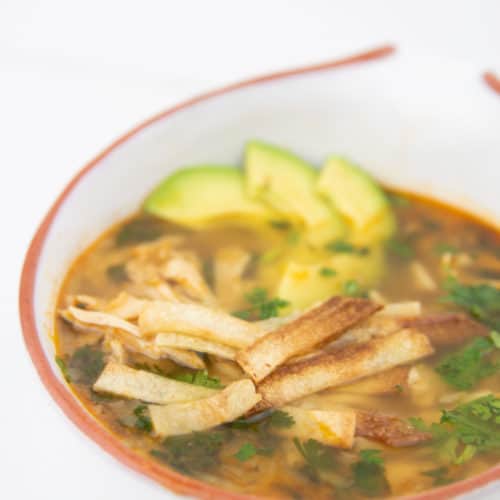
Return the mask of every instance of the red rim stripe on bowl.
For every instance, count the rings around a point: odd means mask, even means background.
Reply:
[[[198,103],[242,88],[286,78],[376,60],[392,54],[396,49],[392,46],[384,46],[379,48],[341,59],[300,68],[282,71],[233,84],[198,96],[175,106],[156,115],[137,126],[117,140],[83,168],[70,182],[56,200],[38,228],[27,252],[21,276],[19,303],[21,324],[25,343],[42,382],[58,405],[78,428],[112,456],[136,471],[151,478],[172,491],[182,494],[187,494],[206,499],[239,500],[255,499],[255,496],[227,492],[211,485],[183,475],[142,456],[126,446],[80,405],[75,397],[65,385],[55,375],[41,345],[40,336],[47,332],[38,332],[36,325],[34,304],[35,282],[40,256],[49,230],[61,206],[82,178],[99,165],[103,159],[119,146],[150,125]],[[445,499],[471,490],[500,478],[500,465],[473,478],[408,498],[417,499]]]
[[[496,76],[493,72],[485,72],[483,76],[483,79],[492,90],[500,95],[500,78]]]

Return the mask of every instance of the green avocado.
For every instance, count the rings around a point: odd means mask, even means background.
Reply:
[[[146,212],[182,225],[197,228],[215,222],[232,221],[237,222],[239,218],[245,217],[244,223],[265,221],[274,218],[276,214],[265,205],[245,195],[243,172],[233,167],[227,166],[208,165],[189,167],[175,172],[158,185],[146,199],[143,207]]]
[[[246,185],[248,194],[254,199],[258,199],[265,202],[287,219],[295,223],[301,224],[305,227],[306,237],[309,243],[318,246],[332,240],[342,238],[346,230],[345,224],[337,211],[318,196],[316,192],[318,173],[316,169],[292,153],[271,145],[257,141],[252,141],[246,145],[244,166],[246,174]]]
[[[317,191],[332,203],[347,221],[350,227],[350,233],[349,240],[357,244],[374,244],[386,240],[392,236],[396,228],[395,218],[389,201],[385,193],[372,177],[365,171],[359,167],[340,157],[329,157],[320,173],[317,185]]]
[[[276,296],[289,302],[291,306],[284,313],[294,310],[302,310],[309,307],[318,302],[323,301],[334,295],[343,294],[346,283],[355,280],[362,290],[367,290],[377,284],[382,277],[385,269],[385,255],[381,246],[370,248],[370,252],[365,255],[341,254],[332,256],[313,264],[288,261],[276,291]],[[326,268],[329,272],[325,273]]]

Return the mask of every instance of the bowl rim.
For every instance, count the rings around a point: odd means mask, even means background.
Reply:
[[[21,275],[19,294],[19,310],[22,333],[26,347],[40,379],[51,396],[69,419],[87,436],[118,461],[176,493],[207,499],[246,500],[261,498],[256,496],[229,492],[212,485],[181,474],[168,467],[145,457],[126,446],[86,410],[78,401],[70,389],[57,378],[43,349],[39,338],[47,332],[40,332],[36,325],[35,312],[35,284],[41,254],[51,226],[64,202],[71,194],[80,181],[91,171],[99,166],[104,159],[118,147],[151,125],[198,103],[244,88],[310,73],[314,73],[375,60],[391,55],[396,51],[394,45],[385,45],[374,49],[326,62],[275,72],[234,83],[199,95],[175,105],[145,120],[121,136],[83,167],[71,180],[56,199],[38,227],[26,253]],[[500,478],[500,464],[476,476],[445,486],[402,498],[416,500],[431,500],[446,499],[478,488]]]

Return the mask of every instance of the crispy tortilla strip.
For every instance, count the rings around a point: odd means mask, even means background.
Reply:
[[[108,303],[101,311],[116,316],[125,320],[136,320],[148,302],[148,301],[134,297],[126,292],[121,292],[118,296]]]
[[[341,387],[342,391],[368,395],[378,395],[404,393],[409,386],[409,380],[410,366],[397,366],[393,368],[355,382]]]
[[[93,389],[98,392],[102,392],[133,399],[137,399],[150,403],[165,404],[192,401],[212,396],[219,391],[174,380],[142,370],[136,370],[125,365],[120,364],[113,362],[109,362],[95,383]]]
[[[432,439],[432,434],[418,431],[407,422],[397,417],[382,414],[375,412],[370,412],[358,411],[356,422],[356,436],[360,436],[375,440],[394,447],[403,447],[412,446]]]
[[[148,305],[141,314],[138,322],[140,330],[144,334],[163,332],[177,332],[199,337],[233,347],[240,348],[245,347],[253,343],[261,334],[259,327],[220,311],[196,304],[178,304],[155,301]]]
[[[314,439],[327,445],[345,449],[352,449],[356,426],[356,411],[349,409],[342,409],[325,411],[317,410],[309,410],[287,406],[281,409],[292,416],[295,422],[294,425],[288,428],[277,428],[273,427],[273,431],[280,435],[292,437],[297,437],[305,440],[310,439]]]
[[[333,297],[315,308],[307,312],[295,320],[266,335],[245,350],[240,351],[237,355],[236,360],[249,375],[257,382],[262,380],[277,367],[293,356],[306,352],[313,347],[329,339],[337,337],[349,328],[376,312],[381,306],[365,299],[342,297]]]
[[[159,347],[171,347],[191,350],[204,353],[213,354],[222,358],[234,360],[236,353],[235,349],[230,347],[203,339],[182,334],[172,333],[160,333],[156,335],[154,343]]]
[[[292,401],[327,388],[345,385],[358,379],[379,373],[399,365],[405,364],[433,353],[433,349],[427,337],[415,330],[407,329],[383,337],[375,338],[366,343],[349,345],[341,349],[328,353],[323,354],[281,367],[266,378],[258,387],[259,391],[267,402],[273,406],[280,407]]]
[[[113,335],[117,339],[122,342],[125,348],[130,351],[140,353],[152,359],[157,359],[167,358],[182,366],[194,369],[205,369],[205,362],[195,353],[191,351],[167,346],[158,346],[152,341],[146,340],[132,336],[126,332],[120,331],[115,331]]]
[[[403,320],[401,325],[406,328],[415,328],[427,335],[433,345],[437,347],[460,344],[469,339],[478,336],[485,336],[489,334],[489,329],[466,315],[459,313],[444,313]]]
[[[139,328],[135,325],[116,316],[98,311],[88,311],[70,305],[67,310],[61,312],[61,316],[65,319],[71,322],[74,320],[84,327],[84,326],[93,327],[98,330],[101,329],[105,333],[115,330],[121,330],[137,337],[141,336]]]
[[[221,391],[207,398],[187,403],[180,403],[163,406],[150,405],[149,409],[154,429],[159,436],[167,436],[183,434],[208,429],[236,419],[245,413],[261,400],[261,396],[255,392],[254,384],[248,378],[231,384]]]
[[[385,305],[382,310],[378,312],[376,316],[380,316],[401,317],[407,318],[416,316],[420,316],[422,311],[421,303],[417,301],[407,301],[409,302],[392,303]]]

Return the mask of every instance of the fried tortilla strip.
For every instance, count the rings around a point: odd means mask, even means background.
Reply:
[[[373,412],[358,411],[356,422],[356,436],[360,436],[375,440],[394,447],[406,447],[415,445],[432,439],[432,434],[423,432],[417,430],[407,422],[397,417]]]
[[[433,353],[434,351],[427,337],[415,330],[406,329],[381,337],[375,338],[366,343],[349,345],[341,349],[328,353],[323,354],[281,367],[266,378],[257,388],[267,402],[273,406],[279,407],[305,396],[328,388],[344,385],[354,381],[424,357]]]
[[[350,392],[358,394],[373,395],[378,395],[404,393],[409,385],[408,383],[410,370],[410,366],[397,366],[393,368],[355,382],[341,387],[340,389],[345,392]]]
[[[427,335],[433,345],[437,347],[461,344],[468,339],[478,336],[486,336],[490,333],[488,328],[464,314],[458,313],[444,313],[442,314],[436,314],[403,320],[401,325],[406,328],[415,328]]]
[[[173,403],[187,402],[209,397],[218,393],[219,391],[174,380],[142,370],[136,370],[125,365],[109,362],[95,383],[93,389],[98,392],[102,392],[132,399],[136,399],[150,403],[164,404]]]
[[[382,307],[365,299],[342,297],[333,297],[315,308],[307,312],[295,320],[282,326],[264,336],[248,348],[239,352],[235,358],[245,371],[257,382],[261,381],[277,367],[293,356],[306,352],[313,347],[327,340],[340,336],[344,331],[373,314]]]
[[[66,310],[61,312],[61,316],[68,321],[73,323],[75,320],[79,325],[81,327],[92,327],[98,330],[101,329],[105,333],[114,330],[121,330],[137,337],[141,336],[139,328],[135,325],[119,317],[106,313],[95,311],[89,311],[72,306],[71,306]]]
[[[407,301],[409,302],[392,303],[385,305],[383,309],[377,313],[376,317],[377,316],[404,317],[407,318],[421,315],[422,311],[421,303],[417,301]]]
[[[330,446],[346,449],[352,448],[355,434],[356,424],[356,411],[349,409],[342,409],[325,411],[317,410],[310,410],[286,406],[281,409],[289,414],[295,421],[294,425],[288,428],[278,427],[272,427],[273,431],[282,436],[297,437],[304,440],[313,439]]]
[[[226,313],[197,304],[184,304],[155,301],[145,307],[138,320],[140,330],[144,334],[149,334],[163,332],[177,332],[199,337],[233,347],[242,348],[250,345],[262,334],[260,328],[251,323],[232,316]]]
[[[171,404],[164,406],[149,405],[149,409],[154,429],[159,436],[170,436],[205,430],[236,419],[245,413],[260,401],[261,396],[256,393],[254,384],[248,379],[234,382],[218,393],[209,397],[192,402]]]
[[[165,346],[156,346],[154,342],[138,338],[126,332],[120,331],[115,331],[112,336],[119,340],[128,351],[139,353],[144,355],[152,359],[157,359],[167,358],[182,366],[192,369],[205,369],[205,362],[195,353],[191,351],[182,349]]]
[[[160,333],[156,335],[154,343],[159,347],[169,347],[185,349],[189,349],[194,351],[216,355],[222,358],[234,360],[236,353],[234,348],[203,339],[187,335],[174,333]]]
[[[104,308],[100,309],[101,311],[121,318],[125,320],[136,320],[148,302],[147,300],[137,298],[125,292],[121,292],[118,296],[108,303]]]

